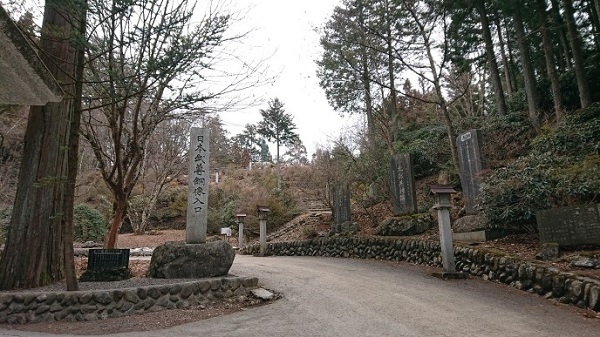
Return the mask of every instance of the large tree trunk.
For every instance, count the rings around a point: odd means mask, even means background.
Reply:
[[[25,138],[25,143],[16,196],[5,248],[2,253],[0,264],[0,288],[4,289],[37,287],[59,281],[64,277],[64,239],[63,220],[64,215],[65,179],[67,175],[66,159],[70,121],[73,105],[74,49],[68,44],[71,33],[70,14],[64,4],[57,0],[48,0],[46,3],[40,45],[42,50],[41,57],[50,71],[63,86],[66,96],[62,102],[48,104],[42,107],[31,107]]]
[[[562,0],[565,17],[572,54],[580,100],[582,109],[587,107],[592,103],[589,87],[585,75],[585,66],[581,48],[580,35],[577,29],[573,13],[572,0]]]
[[[120,195],[114,195],[115,199],[114,204],[113,215],[110,228],[106,238],[104,242],[104,248],[111,249],[116,248],[117,244],[117,236],[123,220],[125,218],[127,211],[127,206],[128,196]]]
[[[519,49],[521,62],[522,66],[528,105],[529,118],[533,126],[538,129],[540,125],[539,114],[539,100],[536,85],[536,81],[533,67],[530,56],[528,44],[525,37],[525,32],[521,16],[518,10],[513,11],[513,17],[514,25],[517,36],[517,42]]]
[[[560,89],[560,84],[558,75],[555,66],[554,52],[551,38],[547,27],[546,20],[548,15],[546,11],[546,4],[545,0],[536,0],[537,4],[537,8],[541,17],[540,22],[540,32],[542,37],[544,52],[547,74],[551,84],[551,88],[555,113],[557,122],[560,122],[564,113],[564,107],[562,103],[562,95]]]
[[[367,41],[365,35],[361,32],[360,51],[361,73],[361,82],[364,93],[365,112],[367,120],[367,148],[374,153],[376,149],[376,123],[373,108],[373,102],[371,90],[371,74],[369,70],[368,58]],[[364,20],[364,15],[363,10],[359,10],[359,23],[361,27],[365,25]]]
[[[589,16],[590,21],[592,29],[592,37],[593,37],[596,49],[600,48],[600,22],[598,16],[598,12],[596,6],[597,0],[591,0],[586,2],[585,7]]]
[[[501,78],[499,74],[497,62],[494,50],[492,37],[490,31],[489,22],[483,0],[479,0],[476,7],[480,17],[480,22],[482,27],[482,31],[485,44],[485,47],[489,69],[495,96],[497,109],[500,116],[504,116],[507,112],[505,98],[501,81]]]
[[[564,23],[560,12],[558,0],[550,0],[551,4],[551,9],[553,24],[553,29],[556,36],[558,36],[562,52],[562,57],[559,58],[559,65],[561,70],[567,69],[572,67],[568,40],[565,31],[564,27]]]
[[[77,47],[77,51],[75,61],[75,67],[74,106],[70,126],[68,142],[67,169],[67,187],[65,192],[64,217],[64,247],[66,283],[68,291],[78,291],[78,286],[75,270],[73,239],[73,215],[75,196],[75,187],[78,169],[79,157],[79,152],[80,126],[82,110],[82,92],[84,67],[85,49],[84,45],[80,43]],[[87,12],[86,8],[79,8],[77,15],[77,31],[80,37],[85,37],[86,29],[86,16]]]
[[[494,21],[496,26],[498,38],[501,54],[502,64],[504,68],[505,81],[506,85],[507,92],[510,97],[513,93],[513,80],[511,75],[510,66],[507,55],[506,54],[506,50],[503,36],[499,18],[497,16]]]
[[[390,105],[391,107],[390,112],[391,116],[390,121],[390,139],[393,145],[389,148],[390,156],[393,156],[395,151],[393,144],[396,140],[399,120],[398,106],[397,101],[397,91],[395,85],[395,73],[394,58],[393,54],[394,52],[392,42],[394,37],[392,35],[391,25],[392,23],[388,20],[386,23],[386,39],[388,71],[388,75],[390,88]],[[385,6],[390,6],[387,2]]]

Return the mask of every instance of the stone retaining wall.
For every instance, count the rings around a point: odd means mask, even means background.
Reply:
[[[252,277],[243,278],[231,277],[225,277],[173,284],[149,286],[135,288],[89,291],[61,292],[42,292],[4,293],[0,294],[0,323],[19,324],[34,322],[53,321],[88,321],[128,315],[151,311],[159,311],[167,309],[182,308],[204,303],[217,298],[227,298],[246,295],[248,291],[257,287],[258,278]]]
[[[457,270],[489,280],[505,283],[522,290],[538,294],[547,298],[554,298],[561,302],[576,305],[580,307],[600,311],[600,280],[581,277],[552,268],[529,263],[488,250],[456,246],[455,250],[456,266]],[[311,256],[338,257],[403,261],[440,267],[442,266],[439,242],[425,241],[405,238],[399,239],[370,237],[364,238],[329,237],[303,241],[268,243],[267,248],[267,255],[294,256]],[[250,254],[258,254],[260,245],[256,244],[244,247],[243,253]]]

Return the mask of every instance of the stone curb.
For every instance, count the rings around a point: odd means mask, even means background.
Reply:
[[[132,248],[131,247],[129,256],[151,256],[153,252],[154,249],[147,247],[144,247],[140,248]],[[89,248],[74,248],[74,256],[81,257],[87,257],[89,253]]]
[[[129,315],[178,308],[186,308],[194,305],[203,304],[215,299],[230,298],[236,296],[244,296],[251,290],[258,286],[258,277],[225,277],[205,279],[196,281],[121,289],[66,292],[39,292],[5,293],[0,294],[0,324],[21,324],[54,321],[89,321]]]
[[[512,257],[488,250],[457,246],[455,250],[456,270],[485,279],[510,285],[520,290],[536,293],[549,299],[556,299],[561,303],[570,304],[600,312],[600,280],[578,276],[574,274],[561,271],[555,268],[537,265]],[[311,256],[336,257],[404,261],[438,267],[442,267],[442,261],[439,242],[403,238],[363,237],[331,237],[302,241],[267,243],[267,255],[292,256]],[[243,247],[240,253],[256,255],[260,248],[259,244]]]

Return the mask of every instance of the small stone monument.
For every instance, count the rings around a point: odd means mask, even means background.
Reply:
[[[116,281],[129,279],[131,275],[129,267],[129,263],[130,249],[89,249],[87,270],[82,275],[79,280],[81,282],[95,282]]]
[[[394,155],[391,160],[390,171],[392,195],[393,197],[393,207],[395,215],[400,215],[413,214],[417,212],[416,192],[413,168],[412,156],[408,153],[404,153]]]
[[[335,224],[341,224],[348,221],[351,221],[350,195],[348,185],[344,184],[336,184],[333,188],[333,218]]]
[[[456,142],[458,152],[461,184],[463,195],[465,202],[465,210],[467,214],[478,214],[477,199],[480,193],[480,181],[478,175],[483,170],[483,162],[480,150],[480,136],[478,130],[472,129],[457,137]]]
[[[347,184],[338,183],[333,186],[333,222],[331,228],[331,232],[338,234],[350,234],[357,231],[357,225],[351,221],[351,215],[350,192],[349,188]]]
[[[536,217],[540,240],[542,243],[556,243],[560,246],[593,245],[600,245],[600,204],[590,204],[576,207],[567,207],[545,210],[541,210],[536,213]]]
[[[221,240],[206,243],[209,176],[209,129],[192,128],[191,132],[187,219],[186,228],[186,242],[168,242],[156,248],[153,252],[148,273],[149,277],[162,278],[200,278],[222,276],[227,274],[234,260],[235,253],[229,243]]]

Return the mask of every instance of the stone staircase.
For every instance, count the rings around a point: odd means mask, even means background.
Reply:
[[[322,215],[331,214],[331,209],[322,201],[318,199],[309,199],[302,202],[306,207],[304,207],[308,210],[304,213],[298,216],[281,227],[276,231],[272,233],[267,236],[267,241],[271,241],[279,239],[287,235],[301,227],[310,223],[314,221],[318,221]]]

